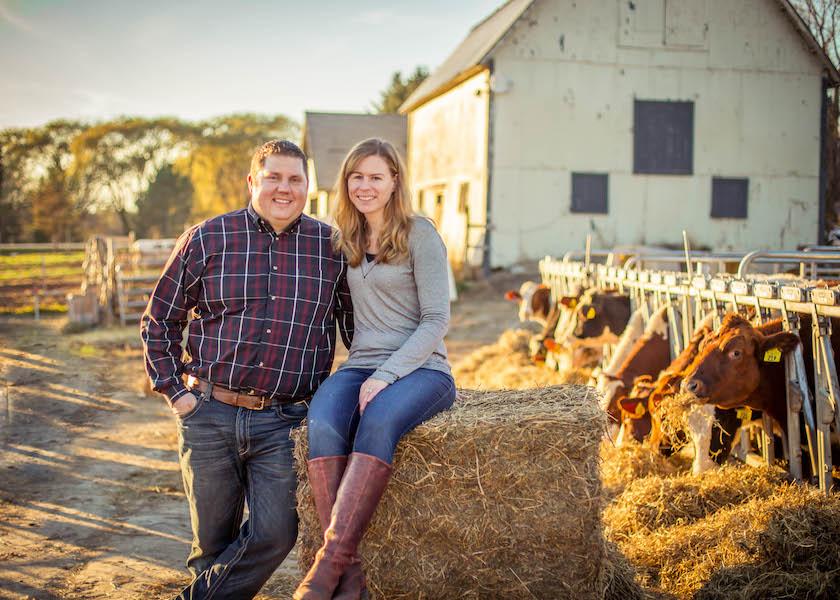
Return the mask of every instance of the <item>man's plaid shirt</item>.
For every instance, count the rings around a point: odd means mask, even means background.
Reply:
[[[336,319],[347,348],[353,335],[352,306],[346,280],[347,265],[343,255],[332,250],[329,226],[304,215],[278,234],[249,207],[216,217],[190,228],[181,236],[153,292],[141,322],[146,369],[155,390],[163,393],[171,403],[188,391],[181,378],[184,372],[230,389],[285,399],[309,397],[329,374],[334,356]],[[182,362],[182,340],[190,309],[195,312],[189,326],[186,360]]]

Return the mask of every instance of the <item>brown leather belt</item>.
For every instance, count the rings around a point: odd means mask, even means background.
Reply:
[[[306,399],[288,399],[286,401],[266,396],[258,396],[252,391],[248,392],[234,391],[216,384],[212,384],[191,375],[187,377],[186,386],[191,390],[195,389],[223,403],[237,407],[242,407],[254,410],[261,410],[272,407],[279,404],[291,404],[308,400]]]

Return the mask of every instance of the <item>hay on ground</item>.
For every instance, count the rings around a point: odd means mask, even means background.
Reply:
[[[582,386],[556,386],[520,392],[461,391],[454,408],[418,427],[401,441],[395,457],[395,472],[362,545],[361,553],[371,588],[377,598],[392,600],[407,598],[602,598],[605,587],[605,544],[602,533],[598,448],[605,429],[605,416],[599,408],[595,390]],[[298,469],[301,482],[298,493],[300,518],[299,556],[302,568],[307,570],[321,539],[303,462],[306,455],[305,429],[296,433]]]
[[[638,479],[650,476],[668,477],[685,473],[691,470],[691,459],[682,454],[676,454],[666,458],[658,451],[654,450],[631,439],[627,441],[621,446],[615,446],[609,439],[603,442],[600,450],[601,464],[601,475],[604,493],[607,498],[611,498],[619,494],[632,482]]]
[[[604,511],[604,521],[608,537],[613,541],[623,540],[638,532],[649,532],[662,527],[692,523],[724,508],[739,505],[756,498],[764,499],[773,495],[789,477],[782,469],[768,467],[756,468],[743,465],[731,465],[696,476],[688,474],[667,478],[649,477],[631,482],[627,487]]]
[[[547,368],[541,364],[536,364],[529,356],[529,340],[532,334],[524,329],[504,331],[496,343],[479,348],[453,366],[453,375],[459,388],[490,390],[515,389],[526,389],[550,385],[557,385],[574,381],[579,382],[581,376],[574,372],[561,372]]]
[[[782,483],[772,496],[755,498],[738,505],[721,509],[689,524],[658,528],[651,533],[638,532],[617,544],[638,571],[638,577],[644,585],[661,588],[681,598],[702,598],[706,600],[784,598],[840,598],[840,497],[833,495],[826,496],[813,488]]]

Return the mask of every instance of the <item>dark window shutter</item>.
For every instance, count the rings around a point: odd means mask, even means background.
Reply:
[[[572,173],[572,188],[571,213],[587,213],[608,214],[608,174]]]
[[[711,217],[716,218],[734,218],[747,219],[747,214],[749,180],[745,178],[732,178],[712,177],[712,194]]]
[[[689,175],[693,173],[693,137],[694,103],[689,101],[656,101],[634,100],[634,174],[666,174]]]

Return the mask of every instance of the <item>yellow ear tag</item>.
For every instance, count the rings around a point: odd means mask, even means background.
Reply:
[[[568,306],[569,308],[574,309],[577,305],[577,300],[578,299],[574,298],[570,300]]]
[[[641,418],[645,413],[645,407],[644,407],[642,402],[638,402],[636,406],[635,413],[635,417],[637,418]]]
[[[588,319],[592,319],[594,318],[596,314],[595,309],[590,307],[586,314],[586,318]]]
[[[782,354],[780,348],[772,348],[766,351],[763,358],[764,362],[772,362],[776,363],[780,362]]]
[[[744,408],[739,408],[736,412],[736,416],[741,420],[742,424],[749,423],[752,419],[752,412],[751,408],[747,407],[742,407]]]

